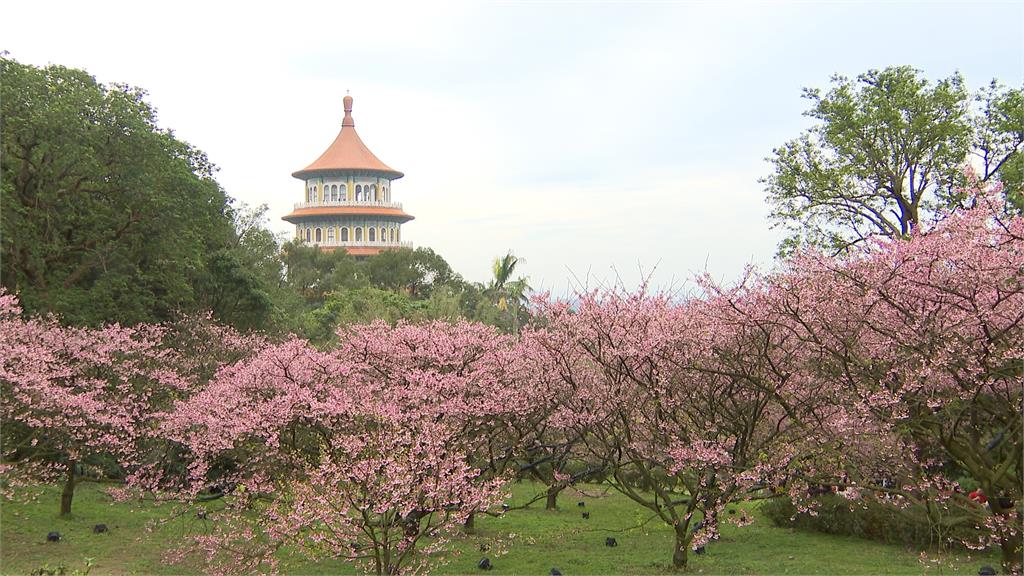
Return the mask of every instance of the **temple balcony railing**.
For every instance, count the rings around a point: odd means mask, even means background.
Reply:
[[[402,210],[402,203],[398,202],[374,201],[357,201],[355,200],[351,201],[345,200],[343,201],[304,202],[294,203],[294,209],[299,209],[325,207],[375,207],[392,208]]]
[[[413,243],[409,241],[368,241],[364,240],[356,241],[351,241],[326,240],[319,242],[312,241],[308,242],[302,242],[313,246],[328,247],[345,247],[343,248],[356,247],[385,248],[413,248]]]

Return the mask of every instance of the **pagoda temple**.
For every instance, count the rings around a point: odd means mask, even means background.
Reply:
[[[400,226],[414,218],[403,211],[401,203],[392,202],[392,182],[402,177],[403,173],[391,168],[378,159],[365,145],[355,130],[352,114],[353,98],[346,95],[343,100],[344,116],[339,134],[323,154],[307,167],[291,174],[304,182],[304,201],[294,205],[294,210],[282,219],[295,225],[296,239],[324,250],[345,249],[349,254],[359,257],[375,255],[383,250],[401,247],[411,247],[411,243],[401,241]]]

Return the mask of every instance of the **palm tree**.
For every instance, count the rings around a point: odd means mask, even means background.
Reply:
[[[488,290],[496,300],[496,306],[503,311],[508,310],[511,302],[513,318],[513,334],[518,334],[519,308],[527,301],[526,293],[531,290],[526,277],[521,277],[514,280],[511,279],[517,266],[524,261],[509,251],[506,255],[495,259],[492,268],[494,277]]]
[[[494,276],[492,283],[492,287],[499,290],[503,288],[506,283],[510,280],[518,264],[522,261],[510,251],[503,257],[495,258],[492,268]]]

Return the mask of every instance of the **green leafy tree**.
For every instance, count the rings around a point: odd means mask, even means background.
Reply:
[[[316,344],[326,344],[335,342],[335,330],[340,326],[371,323],[375,320],[383,320],[392,326],[400,320],[417,321],[424,319],[427,307],[426,302],[413,300],[408,294],[367,286],[355,289],[344,289],[333,292],[327,296],[323,305],[307,313],[303,319],[303,334]]]
[[[971,98],[958,73],[932,84],[913,68],[905,66],[869,71],[853,80],[837,75],[829,92],[805,88],[803,96],[813,102],[806,115],[818,121],[801,136],[772,151],[773,173],[764,179],[774,222],[790,232],[780,250],[785,253],[804,243],[840,250],[873,236],[905,236],[940,208],[958,206],[964,199],[958,191],[965,182],[964,166],[972,152],[982,161],[982,179],[1000,177],[1001,172],[1009,174],[1017,164],[1021,142],[1020,111],[1020,90],[1007,91],[995,84],[978,96],[979,107],[972,111]]]
[[[427,320],[439,320],[449,322],[455,322],[459,320],[471,317],[462,306],[462,293],[451,287],[447,286],[441,286],[434,289],[431,294],[429,299],[424,301],[424,315]]]
[[[221,248],[208,257],[205,273],[200,279],[199,290],[204,302],[215,312],[216,317],[225,322],[242,329],[261,329],[265,327],[273,307],[271,297],[252,268],[248,267],[236,251]]]
[[[1019,213],[1024,213],[1024,155],[1019,153],[1024,141],[1024,89],[1009,90],[994,80],[975,96],[978,112],[973,120],[974,136],[973,153],[980,167],[981,178],[984,182],[995,176],[1002,182],[1008,205]]]
[[[370,258],[357,260],[341,251],[327,252],[298,243],[285,243],[281,253],[287,273],[284,285],[292,300],[280,296],[275,299],[289,308],[285,317],[292,321],[282,323],[286,330],[296,332],[319,344],[333,343],[335,329],[339,326],[382,319],[392,324],[400,319],[414,322],[434,319],[452,321],[462,318],[477,318],[477,309],[481,301],[494,308],[483,296],[481,287],[465,282],[442,257],[429,248],[406,249],[385,251]],[[487,316],[487,321],[501,320],[498,312]]]
[[[369,285],[385,290],[400,291],[412,294],[421,288],[423,281],[423,273],[417,265],[416,251],[409,249],[388,250],[359,262],[364,273]]]
[[[429,298],[434,289],[441,286],[458,287],[462,282],[461,277],[455,273],[444,259],[429,248],[417,248],[413,250],[408,249],[388,250],[361,262],[370,285],[386,290],[405,291],[415,298]]]
[[[198,280],[197,291],[202,306],[212,311],[217,319],[240,329],[277,331],[282,323],[282,300],[288,296],[282,288],[283,276],[283,264],[277,239],[265,226],[267,206],[262,205],[253,209],[244,206],[233,211],[235,235],[231,242],[208,254],[205,272]]]
[[[285,269],[285,283],[289,289],[301,295],[310,305],[319,306],[330,292],[344,288],[357,288],[369,285],[367,280],[361,275],[357,260],[343,250],[323,251],[315,247],[305,245],[300,242],[287,242],[282,247],[282,257]]]
[[[0,138],[0,189],[2,238],[0,245],[0,274],[4,288],[19,294],[28,312],[59,314],[68,324],[133,323],[165,320],[202,306],[196,287],[208,273],[238,276],[241,268],[221,251],[230,245],[235,235],[227,197],[213,177],[214,168],[205,155],[157,126],[155,110],[146,102],[144,90],[120,84],[102,85],[86,72],[54,65],[39,69],[0,56],[0,114],[4,118]]]

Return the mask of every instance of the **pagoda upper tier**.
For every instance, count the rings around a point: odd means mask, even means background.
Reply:
[[[390,180],[401,178],[404,174],[387,166],[372,153],[363,142],[356,131],[352,114],[353,97],[346,95],[343,100],[344,108],[344,117],[341,130],[334,141],[323,154],[307,167],[292,174],[296,178],[305,180],[314,175],[343,171],[350,171],[354,170],[379,173]]]
[[[304,202],[295,204],[294,210],[282,219],[296,225],[296,239],[324,249],[342,248],[357,256],[371,255],[390,248],[407,247],[408,243],[401,240],[401,225],[414,217],[404,212],[401,204],[391,200],[391,183],[405,175],[385,164],[370,151],[356,132],[352,112],[353,99],[350,95],[343,98],[344,116],[340,132],[330,146],[309,166],[292,174],[296,178],[304,181]]]

